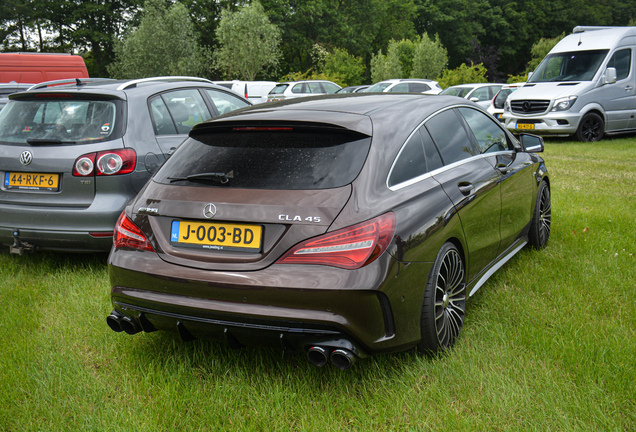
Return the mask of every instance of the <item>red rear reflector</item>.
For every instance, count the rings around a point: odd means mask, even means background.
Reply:
[[[153,252],[155,251],[143,231],[122,212],[115,226],[113,237],[113,243],[115,248],[130,248]]]
[[[293,247],[278,260],[278,264],[308,264],[325,265],[348,269],[357,269],[369,264],[379,257],[391,243],[395,229],[396,223],[395,215],[390,212],[383,215],[362,223],[326,234],[300,243]]]
[[[236,127],[231,130],[238,131],[284,131],[282,130],[290,131],[294,129],[291,127]]]
[[[111,237],[114,235],[114,232],[89,232],[89,235],[96,238]]]

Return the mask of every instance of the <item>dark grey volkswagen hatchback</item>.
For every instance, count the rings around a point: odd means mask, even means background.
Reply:
[[[467,299],[500,267],[527,244],[542,249],[549,239],[551,218],[550,183],[544,161],[534,153],[544,150],[542,138],[524,134],[517,140],[482,109],[461,98],[405,94],[358,94],[294,100],[243,110],[196,125],[188,138],[123,212],[117,224],[109,264],[113,310],[106,320],[114,331],[134,332],[164,330],[178,333],[183,339],[208,338],[225,340],[232,348],[247,345],[274,346],[307,353],[310,362],[320,367],[330,361],[343,370],[364,356],[416,347],[423,352],[433,353],[450,349],[461,333]]]

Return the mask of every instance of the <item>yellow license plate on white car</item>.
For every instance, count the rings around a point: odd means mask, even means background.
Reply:
[[[534,129],[534,124],[517,123],[516,126],[517,129]]]
[[[171,234],[170,241],[174,244],[200,247],[204,249],[217,250],[242,251],[257,252],[261,250],[262,234],[263,228],[259,225],[226,223],[222,222],[209,222],[174,220],[171,227]]]

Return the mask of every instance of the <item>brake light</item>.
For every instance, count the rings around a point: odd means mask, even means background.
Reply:
[[[131,220],[126,215],[123,211],[116,223],[113,235],[113,243],[115,248],[131,248],[145,251],[156,252],[141,229]]]
[[[379,217],[302,242],[293,247],[278,260],[278,264],[310,264],[325,265],[348,269],[357,269],[369,264],[379,257],[388,247],[392,240],[396,224],[395,213],[389,212]]]
[[[86,154],[79,157],[75,162],[72,173],[73,176],[81,176],[83,177],[96,175],[99,176],[105,176],[127,174],[135,170],[136,162],[136,152],[132,149],[118,149]]]

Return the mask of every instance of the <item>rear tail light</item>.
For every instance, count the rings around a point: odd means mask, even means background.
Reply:
[[[388,247],[392,240],[396,224],[395,214],[390,212],[383,215],[362,223],[323,235],[300,243],[293,247],[276,262],[280,264],[308,264],[325,265],[348,269],[357,269],[369,264],[379,257]]]
[[[146,251],[155,252],[147,237],[139,227],[126,216],[125,212],[122,212],[115,226],[113,237],[113,243],[115,248],[131,248]]]
[[[136,152],[132,149],[118,149],[86,154],[79,157],[75,162],[72,172],[73,176],[79,176],[83,177],[96,175],[101,176],[118,175],[131,173],[136,168]]]

